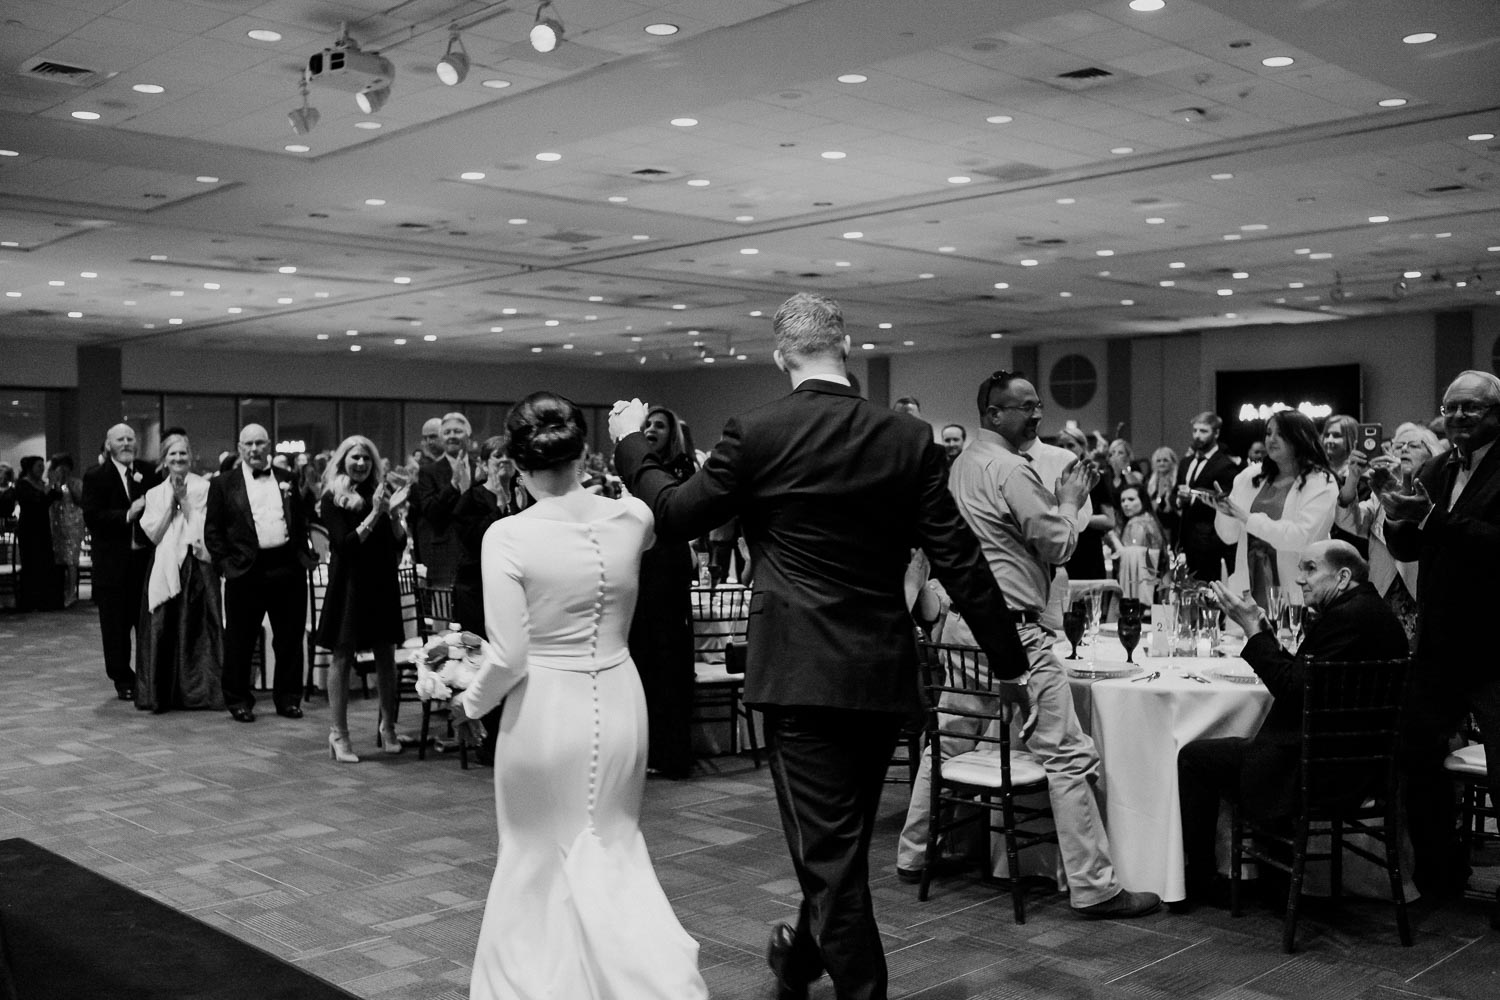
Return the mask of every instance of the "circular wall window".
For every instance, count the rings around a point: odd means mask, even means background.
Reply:
[[[1049,388],[1052,397],[1063,409],[1079,409],[1087,405],[1093,398],[1097,389],[1097,373],[1094,365],[1085,355],[1069,354],[1058,360],[1050,371]]]

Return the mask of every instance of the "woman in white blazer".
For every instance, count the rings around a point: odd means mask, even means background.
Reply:
[[[1267,608],[1269,587],[1280,586],[1291,603],[1303,604],[1300,588],[1296,586],[1298,555],[1311,543],[1329,538],[1337,503],[1338,487],[1312,420],[1300,412],[1287,409],[1268,419],[1265,440],[1267,457],[1259,466],[1251,465],[1236,476],[1231,492],[1215,501],[1217,534],[1227,544],[1237,544],[1235,568],[1226,585],[1237,593],[1250,589],[1257,603]]]

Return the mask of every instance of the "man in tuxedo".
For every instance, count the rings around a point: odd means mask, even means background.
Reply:
[[[239,465],[210,481],[203,539],[225,583],[225,645],[222,690],[233,720],[254,723],[255,698],[251,688],[251,659],[264,620],[269,616],[275,660],[272,696],[278,716],[301,719],[304,656],[303,639],[307,610],[307,570],[316,564],[301,503],[296,502],[295,476],[272,466],[270,437],[261,425],[245,425],[238,438]]]
[[[84,473],[81,507],[91,537],[93,598],[98,610],[106,673],[115,686],[119,700],[134,699],[135,673],[131,666],[132,633],[140,621],[145,583],[151,563],[153,547],[138,527],[147,491],[161,481],[153,465],[137,459],[136,435],[128,425],[121,423],[109,429],[105,442],[106,460]]]
[[[1386,542],[1394,559],[1419,561],[1418,589],[1419,629],[1416,651],[1422,682],[1417,685],[1408,736],[1407,813],[1415,855],[1414,880],[1423,894],[1439,899],[1463,890],[1469,871],[1456,839],[1451,788],[1442,768],[1448,738],[1466,714],[1473,712],[1484,737],[1491,801],[1500,802],[1500,667],[1487,626],[1494,619],[1500,556],[1500,448],[1500,379],[1485,371],[1464,371],[1446,389],[1441,406],[1452,451],[1432,458],[1418,473],[1412,491],[1383,494]],[[1500,928],[1500,895],[1491,922]]]
[[[885,1000],[888,974],[868,886],[868,847],[886,770],[902,721],[919,708],[914,626],[902,587],[912,547],[921,547],[954,603],[971,623],[997,677],[1017,678],[1028,665],[1003,595],[946,487],[946,456],[927,425],[861,399],[844,369],[850,342],[836,301],[804,292],[784,302],[774,318],[775,364],[790,376],[793,393],[729,421],[704,467],[680,485],[655,457],[641,432],[648,408],[638,400],[616,403],[610,419],[617,469],[632,492],[653,507],[658,536],[686,540],[739,516],[755,570],[749,620],[744,702],[760,710],[785,833],[804,897],[796,926],[777,925],[767,954],[783,999],[806,997],[808,984],[827,970],[840,1000]],[[1012,685],[1018,704],[1026,705],[1024,687]]]
[[[431,587],[452,587],[462,546],[452,531],[452,516],[459,499],[474,482],[483,478],[482,469],[469,451],[471,425],[463,413],[453,412],[441,417],[440,432],[443,453],[420,468],[411,492],[412,501],[419,514],[421,531],[419,544],[422,561],[427,570],[427,585]]]
[[[1213,584],[1221,606],[1249,638],[1241,654],[1275,697],[1269,714],[1255,736],[1198,740],[1185,745],[1178,756],[1178,776],[1187,887],[1186,903],[1172,907],[1180,911],[1205,902],[1224,902],[1228,888],[1218,881],[1215,849],[1221,797],[1237,798],[1249,815],[1262,820],[1294,815],[1299,804],[1301,736],[1306,665],[1311,661],[1362,661],[1400,657],[1406,647],[1401,622],[1368,580],[1368,564],[1348,542],[1328,540],[1312,544],[1299,558],[1297,580],[1310,615],[1305,637],[1295,655],[1283,648],[1263,611],[1248,597],[1232,593],[1219,582]],[[1348,789],[1361,796],[1368,789]]]
[[[441,428],[442,421],[439,416],[425,421],[422,427],[420,449],[414,454],[418,470],[442,457]],[[426,564],[423,555],[423,538],[432,532],[423,522],[419,505],[413,489],[407,507],[407,524],[409,536],[412,540],[412,550],[414,562]]]
[[[1220,541],[1214,526],[1216,510],[1204,500],[1193,498],[1190,491],[1195,489],[1213,491],[1216,487],[1228,494],[1239,470],[1235,462],[1218,444],[1223,420],[1216,414],[1205,410],[1191,421],[1192,445],[1191,459],[1178,466],[1177,497],[1181,513],[1180,528],[1181,547],[1189,571],[1202,582],[1213,582],[1221,578],[1225,561],[1232,569],[1236,549]]]

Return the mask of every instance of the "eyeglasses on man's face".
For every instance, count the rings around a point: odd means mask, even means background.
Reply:
[[[1024,404],[1012,405],[1004,405],[992,404],[992,409],[1003,410],[1013,410],[1022,412],[1029,416],[1043,412],[1044,408],[1044,404],[1039,401],[1031,401]]]
[[[1442,405],[1439,411],[1444,418],[1450,418],[1458,416],[1471,417],[1481,417],[1498,404],[1473,401],[1463,401],[1455,403]]]

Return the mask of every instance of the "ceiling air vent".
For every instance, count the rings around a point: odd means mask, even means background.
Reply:
[[[1072,91],[1080,91],[1100,86],[1116,78],[1115,74],[1110,71],[1097,67],[1087,67],[1055,75],[1052,81],[1053,85]]]
[[[24,62],[20,68],[22,76],[75,86],[87,86],[103,78],[105,74],[95,70],[54,61],[40,56]]]
[[[659,168],[641,168],[631,172],[633,176],[636,176],[648,179],[653,179],[668,176],[670,172]]]
[[[1432,194],[1447,194],[1461,191],[1468,190],[1467,186],[1462,184],[1451,184],[1447,185],[1434,186],[1425,189],[1425,193]]]

